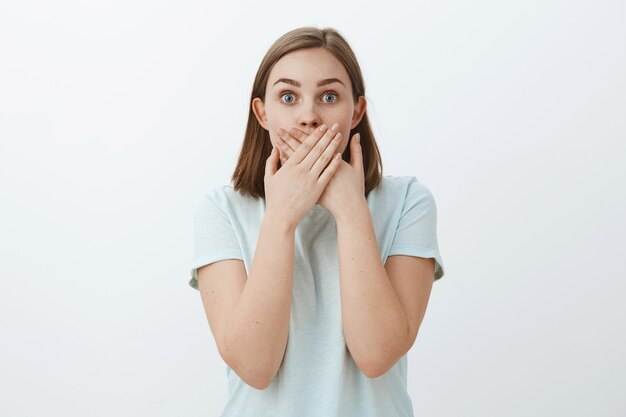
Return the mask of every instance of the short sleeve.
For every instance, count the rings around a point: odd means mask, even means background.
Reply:
[[[197,269],[202,266],[207,265],[220,260],[229,259],[243,259],[239,245],[232,225],[226,213],[219,206],[211,195],[207,194],[202,199],[198,205],[195,212],[193,225],[194,245],[194,252],[191,273],[191,278],[188,284],[193,288],[198,290],[198,282]]]
[[[441,278],[445,272],[442,260],[439,251],[437,235],[437,211],[435,199],[429,189],[411,176],[408,186],[396,232],[388,256],[395,255],[404,255],[435,259],[435,281]]]

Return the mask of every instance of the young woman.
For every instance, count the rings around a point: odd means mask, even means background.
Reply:
[[[407,352],[413,345],[426,310],[433,282],[445,275],[436,237],[436,206],[432,193],[414,177],[382,176],[382,161],[367,117],[364,82],[354,53],[337,30],[306,27],[287,32],[272,45],[260,65],[253,86],[247,127],[232,184],[214,188],[201,200],[195,215],[195,255],[189,284],[200,292],[208,321],[220,355],[227,364],[229,398],[220,416],[371,417],[413,416],[412,404],[407,392]]]

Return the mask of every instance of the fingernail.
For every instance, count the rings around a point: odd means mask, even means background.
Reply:
[[[320,132],[324,132],[327,128],[326,124],[322,124],[319,129],[320,129]]]
[[[331,129],[332,132],[333,130],[333,132],[337,130],[338,128],[338,123],[334,123]]]
[[[356,138],[356,142],[360,144],[360,133],[357,133],[356,136],[357,136]]]

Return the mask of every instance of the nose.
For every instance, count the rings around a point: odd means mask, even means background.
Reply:
[[[313,131],[320,125],[320,122],[316,121],[312,122],[300,122],[300,129],[310,134]]]
[[[310,133],[312,131],[322,124],[321,119],[315,109],[314,104],[307,106],[303,105],[302,110],[299,117],[298,124],[300,129]]]

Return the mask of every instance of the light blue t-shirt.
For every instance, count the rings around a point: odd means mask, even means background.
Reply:
[[[229,397],[219,417],[413,417],[412,403],[407,391],[407,357],[406,353],[387,373],[371,379],[360,371],[350,354],[342,331],[339,265],[336,223],[331,213],[316,203],[296,227],[292,300],[288,340],[282,365],[271,384],[263,391],[248,385],[226,364]],[[445,275],[436,234],[436,205],[432,193],[413,176],[383,176],[380,184],[367,197],[382,262],[392,255],[407,255],[435,259],[435,281]],[[238,194],[230,184],[210,189],[202,199],[195,214],[194,228],[195,246],[189,285],[198,290],[197,268],[223,259],[242,259],[249,274],[265,208],[265,200]]]

